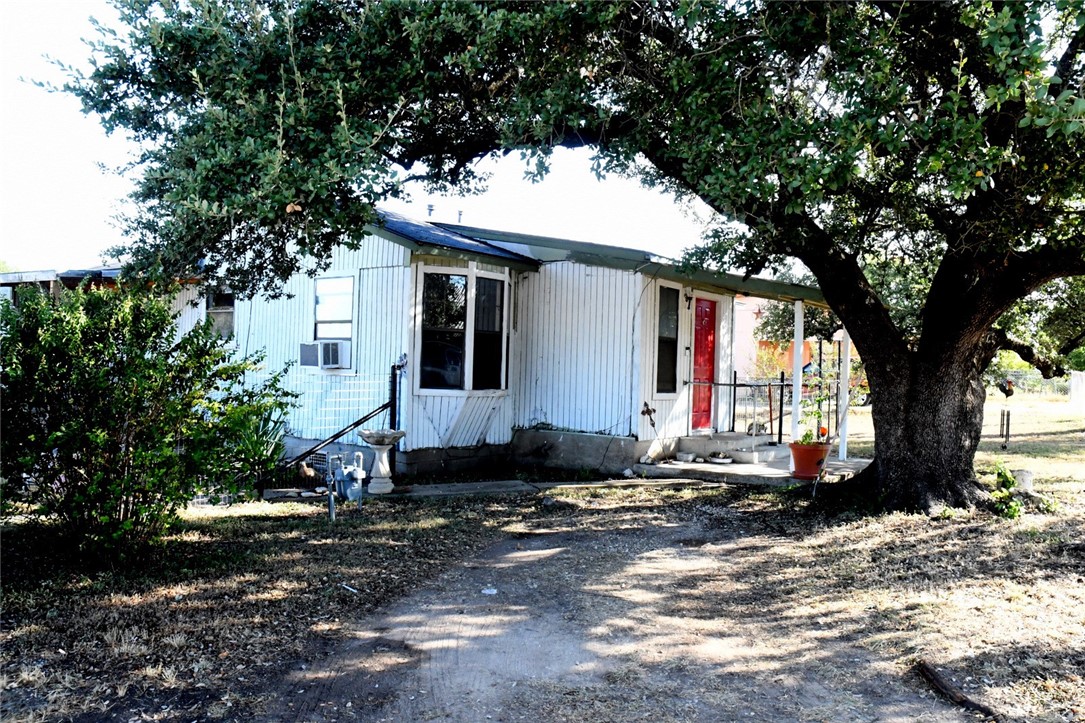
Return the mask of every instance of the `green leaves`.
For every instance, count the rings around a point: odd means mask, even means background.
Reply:
[[[0,394],[3,453],[0,457],[0,492],[6,505],[20,500],[60,519],[79,543],[113,553],[153,540],[163,532],[173,512],[200,491],[237,491],[263,473],[281,447],[254,442],[275,432],[271,422],[289,403],[276,375],[263,385],[245,388],[245,376],[257,367],[258,358],[237,358],[207,323],[178,338],[169,299],[150,295],[137,284],[129,288],[64,291],[55,299],[29,286],[16,289],[18,307],[4,302],[0,311]]]

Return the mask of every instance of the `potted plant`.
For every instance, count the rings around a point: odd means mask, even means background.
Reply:
[[[823,423],[825,408],[829,400],[831,387],[826,378],[818,374],[809,374],[806,386],[813,391],[809,396],[804,397],[800,404],[800,425],[802,429],[801,436],[789,444],[793,462],[792,477],[805,480],[815,480],[821,476],[831,446],[827,427]]]

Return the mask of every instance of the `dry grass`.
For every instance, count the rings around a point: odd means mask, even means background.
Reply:
[[[813,513],[795,493],[734,489],[674,492],[649,490],[575,492],[544,508],[535,497],[374,501],[330,527],[320,506],[254,504],[190,510],[168,541],[140,564],[98,570],[72,558],[50,529],[16,525],[3,529],[3,583],[0,625],[0,717],[5,721],[77,719],[245,720],[260,716],[262,697],[279,689],[285,673],[313,663],[349,637],[354,623],[502,535],[557,526],[585,533],[623,531],[623,539],[651,541],[647,531],[663,524],[695,521],[708,533],[695,549],[715,566],[713,574],[693,571],[677,592],[636,595],[626,568],[598,569],[590,544],[570,573],[581,577],[586,609],[605,610],[599,592],[614,592],[642,618],[660,626],[724,620],[733,632],[762,642],[790,663],[779,676],[816,675],[829,682],[843,673],[836,656],[842,644],[860,647],[913,691],[926,689],[909,671],[916,658],[928,659],[974,696],[1016,720],[1073,721],[1085,719],[1085,469],[1081,423],[1056,408],[1043,423],[1038,408],[1015,417],[1014,439],[1004,456],[994,439],[984,439],[980,466],[999,460],[1036,471],[1036,488],[1060,502],[1054,514],[1027,513],[1013,522],[979,513],[941,518]],[[563,692],[553,713],[598,715],[600,720],[623,720],[613,707],[637,692],[637,685],[672,686],[690,662],[677,657],[654,669],[632,660],[608,674],[609,689]],[[704,688],[704,699],[723,703],[728,687]],[[679,706],[657,719],[684,720],[690,712]]]
[[[527,500],[476,499],[451,502],[373,501],[364,514],[340,512],[338,524],[330,528],[322,507],[297,504],[250,503],[227,508],[190,508],[172,536],[144,560],[124,567],[95,569],[70,557],[50,529],[16,525],[3,530],[4,552],[0,672],[3,686],[0,720],[9,721],[121,714],[121,719],[144,716],[154,720],[239,719],[251,718],[263,689],[276,684],[283,673],[313,660],[349,632],[349,624],[422,582],[452,562],[486,544],[533,505]]]
[[[1000,394],[988,395],[984,410],[983,432],[975,464],[981,472],[993,469],[996,463],[1003,462],[1011,469],[1031,469],[1035,475],[1049,480],[1071,478],[1085,474],[1085,415],[1072,409],[1066,397],[1043,397],[1019,393],[1006,401]],[[849,455],[858,458],[872,458],[874,436],[869,407],[854,407],[849,410]],[[1011,412],[1011,435],[1005,451],[1001,447],[1003,441],[999,434],[1001,411],[1005,408]]]

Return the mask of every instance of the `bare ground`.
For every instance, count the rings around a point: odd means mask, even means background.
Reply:
[[[1058,721],[1082,719],[1085,586],[1063,586],[1051,565],[1042,574],[1001,575],[991,520],[940,520],[896,516],[814,527],[746,500],[733,507],[711,500],[685,507],[680,517],[671,510],[615,509],[583,519],[591,499],[569,503],[579,514],[534,522],[355,628],[352,642],[315,667],[290,673],[265,717],[270,720],[651,721],[952,721],[976,719],[932,693],[911,669],[917,658],[928,659],[970,694],[1000,708],[1009,718]],[[1026,688],[1038,685],[1065,689],[1037,704]],[[959,554],[976,543],[991,566]],[[1083,572],[1079,559],[1059,560],[1070,576]]]
[[[1027,506],[1019,520],[952,511],[939,518],[904,515],[867,516],[811,510],[807,493],[743,489],[563,491],[549,505],[541,496],[373,500],[328,526],[320,506],[248,504],[227,508],[194,508],[150,558],[119,565],[78,558],[52,527],[4,522],[0,565],[0,720],[7,721],[111,721],[530,720],[967,720],[971,714],[948,704],[913,672],[916,661],[928,661],[971,697],[996,709],[1007,721],[1085,722],[1085,421],[1064,404],[1037,404],[1014,396],[1014,437],[1003,451],[996,426],[986,434],[976,464],[988,473],[995,462],[1035,471],[1036,488],[1058,506]]]

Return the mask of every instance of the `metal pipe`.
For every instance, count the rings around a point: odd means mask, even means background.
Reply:
[[[398,430],[398,373],[401,368],[399,364],[391,365],[390,379],[389,404],[389,428],[393,430]],[[396,465],[396,444],[389,451],[389,462],[392,477],[395,477]]]
[[[777,438],[777,444],[782,445],[783,421],[783,417],[785,390],[785,374],[781,370],[780,375],[779,406],[780,413],[779,414]]]
[[[733,372],[733,376],[731,414],[731,423],[730,430],[733,434],[735,430],[737,407],[737,399],[738,377],[737,370]]]

